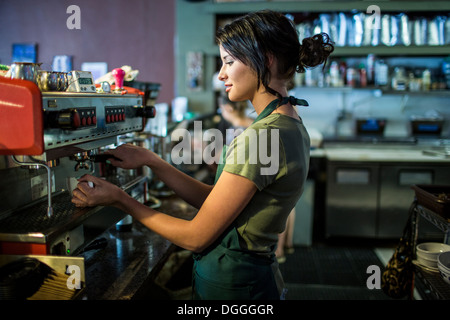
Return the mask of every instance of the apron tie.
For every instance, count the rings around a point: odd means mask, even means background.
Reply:
[[[291,105],[296,106],[305,106],[305,107],[309,106],[308,102],[307,101],[303,99],[299,99],[292,96],[288,96],[290,97],[283,97],[281,101],[281,105],[285,104],[289,102]]]

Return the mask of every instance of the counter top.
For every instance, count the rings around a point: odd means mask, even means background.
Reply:
[[[450,163],[450,158],[445,156],[435,155],[424,153],[424,150],[418,149],[387,148],[372,148],[364,147],[356,148],[345,147],[341,148],[324,148],[324,156],[331,161],[359,161],[396,162],[427,162],[431,163],[444,162]]]
[[[134,221],[131,231],[120,232],[115,230],[115,226],[105,231],[99,238],[106,238],[106,247],[85,252],[80,255],[85,258],[85,269],[86,287],[80,295],[78,299],[91,300],[127,300],[135,298],[145,291],[145,286],[154,278],[170,255],[177,248],[172,243],[146,228],[141,223]],[[176,196],[172,196],[160,199],[161,205],[157,210],[174,216],[189,220],[195,216],[197,210]]]
[[[331,161],[359,161],[394,162],[406,162],[439,163],[450,163],[450,152],[448,147],[405,145],[400,144],[396,145],[382,144],[378,144],[344,143],[329,143],[320,148],[311,149],[310,156],[313,158],[325,158]]]

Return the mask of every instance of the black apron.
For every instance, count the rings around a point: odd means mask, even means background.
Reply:
[[[280,299],[282,283],[282,279],[274,254],[261,255],[241,248],[239,242],[239,234],[233,222],[222,235],[207,249],[203,253],[193,254],[194,261],[192,286],[193,292],[193,299],[224,300],[260,299],[267,300],[275,300]],[[293,105],[308,106],[307,101],[285,96],[279,104],[279,98],[271,102],[254,121],[254,123],[270,115],[278,106],[289,102]],[[221,155],[222,161],[219,163],[215,179],[216,183],[225,166],[226,150],[225,145]]]

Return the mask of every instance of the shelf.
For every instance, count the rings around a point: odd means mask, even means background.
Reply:
[[[379,5],[382,14],[389,13],[411,12],[411,16],[432,16],[450,13],[450,1],[446,1],[386,0],[328,0],[305,0],[226,2],[216,2],[212,0],[198,1],[192,1],[176,0],[177,35],[176,62],[177,66],[176,79],[177,94],[188,97],[193,111],[197,112],[201,111],[210,112],[212,107],[217,105],[216,97],[209,81],[205,81],[205,90],[198,92],[189,91],[185,83],[186,53],[190,51],[202,51],[205,57],[204,72],[205,79],[212,78],[220,61],[219,48],[214,41],[216,28],[223,19],[229,19],[251,12],[266,9],[292,14],[298,22],[308,18],[313,18],[321,13],[341,12],[350,13],[354,10],[365,13],[370,5]],[[403,57],[407,58],[428,57],[437,60],[450,55],[450,45],[436,46],[386,46],[381,44],[377,46],[349,47],[351,46],[337,47],[329,59],[340,59],[347,58],[363,59],[369,54],[374,54],[379,58],[387,60],[391,57],[395,60]],[[382,90],[382,94],[440,97],[449,98],[448,92],[394,92]],[[341,92],[347,92],[347,90],[365,90],[365,88],[335,88]],[[197,36],[192,38],[193,33]]]
[[[333,52],[330,56],[330,59],[341,57],[364,57],[370,54],[373,54],[379,57],[396,57],[400,56],[404,57],[407,56],[411,57],[418,56],[431,56],[435,57],[444,56],[450,56],[450,45],[440,46],[392,46],[390,47],[382,45],[377,46],[349,47],[335,47]],[[209,55],[219,57],[219,51],[218,46],[214,44],[215,45],[207,46],[203,49],[203,52]]]
[[[350,94],[354,92],[362,92],[366,91],[372,92],[374,96],[378,97],[387,96],[421,96],[446,97],[450,97],[450,90],[441,90],[419,91],[400,91],[371,86],[367,87],[351,87],[347,86],[341,87],[320,87],[314,86],[310,87],[306,86],[297,86],[291,90],[295,91],[300,90],[306,90],[309,92],[334,93],[343,93]]]
[[[417,266],[415,266],[416,281],[419,280],[422,282],[429,291],[430,292],[424,292],[425,296],[430,299],[446,300],[450,300],[450,286],[443,280],[438,272],[430,272],[423,269]]]
[[[445,56],[450,55],[450,45],[438,46],[388,46],[381,45],[377,46],[349,47],[335,47],[335,49],[331,56],[365,56],[369,54],[374,54],[378,56]]]
[[[206,6],[205,12],[215,14],[239,14],[247,12],[268,9],[276,11],[291,12],[319,12],[348,11],[357,10],[366,12],[368,6],[373,5],[379,6],[382,12],[395,12],[434,11],[450,11],[450,1],[407,1],[360,1],[268,1],[233,2],[219,3],[211,3]]]

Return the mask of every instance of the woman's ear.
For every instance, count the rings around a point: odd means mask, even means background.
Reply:
[[[275,75],[279,74],[278,73],[278,65],[276,57],[273,54],[269,53],[267,55],[267,67],[269,71],[270,69],[270,74]]]
[[[270,53],[268,53],[267,56],[267,66],[269,69],[273,66],[275,59],[274,55]]]

